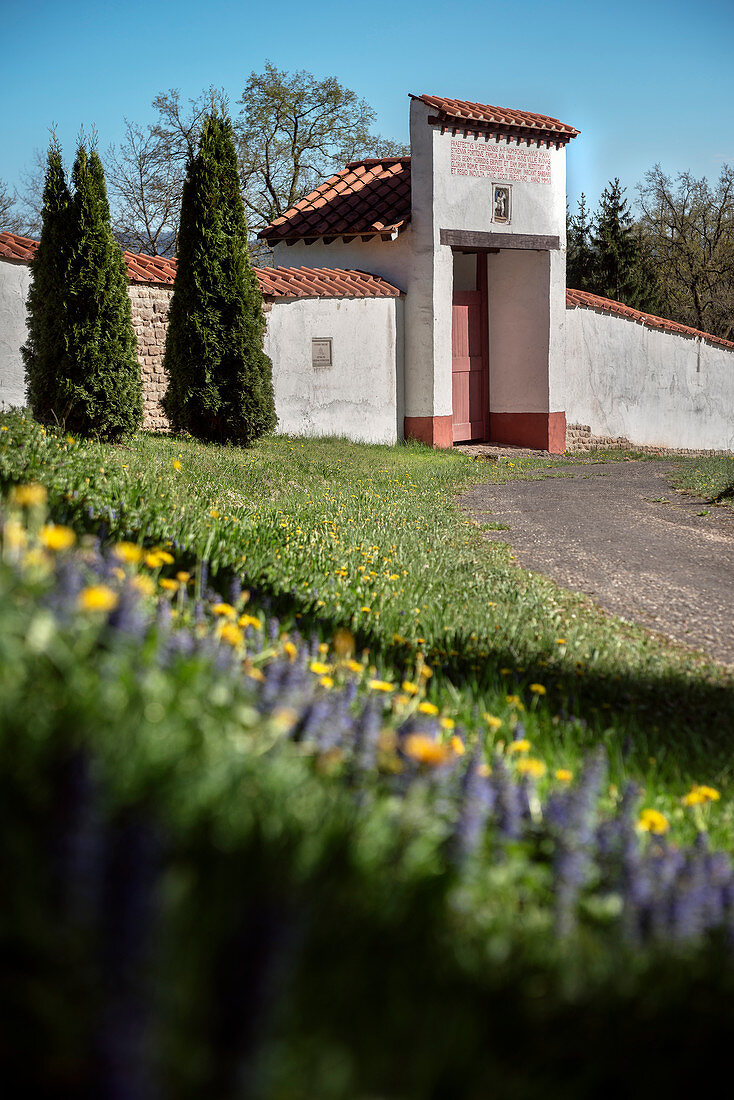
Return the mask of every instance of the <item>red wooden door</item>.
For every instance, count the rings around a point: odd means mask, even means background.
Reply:
[[[475,291],[454,291],[452,314],[452,386],[453,408],[453,442],[460,442],[486,439],[486,415],[488,406],[486,341],[485,337],[487,320],[486,296],[482,288]]]

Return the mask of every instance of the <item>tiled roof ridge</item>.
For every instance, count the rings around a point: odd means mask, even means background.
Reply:
[[[734,342],[671,320],[637,310],[620,302],[587,292],[566,288],[566,308],[582,307],[598,310],[630,320],[652,329],[703,340],[708,343],[734,350]]]
[[[410,220],[410,156],[375,158],[352,162],[294,204],[259,233],[259,237],[270,241],[307,240],[381,236],[385,239],[393,238],[407,226]]]
[[[484,129],[515,130],[543,135],[543,139],[564,143],[576,137],[580,133],[575,128],[554,117],[513,108],[508,108],[425,94],[411,96],[411,98],[422,102],[438,111],[440,120],[470,128],[474,126]]]
[[[399,297],[402,291],[379,276],[355,269],[320,268],[254,267],[254,271],[263,295],[271,297]],[[177,266],[176,258],[136,254],[125,250],[124,255],[130,282],[169,286],[174,282]],[[0,258],[21,264],[29,264],[38,246],[38,241],[8,232],[0,232]]]

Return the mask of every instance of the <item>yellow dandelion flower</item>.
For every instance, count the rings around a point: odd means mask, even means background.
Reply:
[[[546,695],[546,690],[545,686],[539,683],[533,683],[529,685],[529,690],[535,694],[540,695]]]
[[[179,582],[175,580],[168,578],[160,578],[159,583],[160,587],[167,591],[174,592],[178,590],[179,586]]]
[[[97,611],[108,612],[114,609],[119,601],[118,594],[107,586],[99,584],[85,587],[80,593],[78,599],[78,607],[84,611]]]
[[[177,459],[173,461],[172,465],[174,470],[179,471],[182,469],[182,465],[180,461]]]
[[[334,685],[334,680],[330,675],[325,675],[320,678],[319,683],[322,686],[327,689],[331,689]]]
[[[113,576],[119,581],[123,581],[125,578],[125,574],[123,569],[119,567],[113,567],[111,571]]]
[[[213,510],[210,510],[209,515],[213,518],[217,519],[220,515],[219,511],[215,509],[211,509]]]
[[[419,688],[416,684],[410,681],[404,680],[401,685],[402,691],[411,696],[418,694]]]
[[[555,775],[556,779],[562,782],[570,782],[573,778],[573,772],[568,769],[561,768],[556,770]]]
[[[35,482],[30,482],[26,484],[14,487],[10,494],[10,500],[12,504],[23,507],[36,507],[44,505],[47,500],[47,489],[42,485]]]
[[[339,628],[335,633],[332,644],[334,652],[337,657],[344,659],[352,658],[355,648],[355,640],[353,634],[347,628]]]
[[[425,679],[430,679],[433,675],[433,671],[429,666],[424,664],[420,669],[419,675]]]
[[[439,712],[439,708],[434,704],[427,701],[423,701],[418,706],[418,711],[429,716],[436,716]]]
[[[507,694],[506,697],[506,702],[511,705],[517,705],[520,703],[520,699],[519,695],[515,694]]]
[[[450,750],[444,745],[440,744],[429,737],[421,734],[412,734],[406,738],[403,747],[403,752],[417,763],[431,767],[439,766],[449,760]]]
[[[564,638],[560,638],[556,639],[556,644],[559,645],[565,645],[566,643],[566,639]]]
[[[372,690],[385,693],[389,693],[395,690],[395,686],[393,683],[377,679],[370,679],[367,686]]]
[[[458,756],[464,755],[466,750],[462,740],[459,736],[455,735],[451,738],[450,745],[454,753]]]
[[[259,630],[263,627],[258,617],[247,614],[242,614],[238,620],[238,625],[243,628],[250,626],[254,629]]]
[[[283,645],[283,649],[286,654],[292,662],[296,658],[297,654],[297,648],[293,642],[289,641],[285,641]]]
[[[528,752],[531,747],[531,742],[527,739],[518,739],[518,740],[511,742],[507,749],[508,753],[521,753]]]
[[[168,552],[160,548],[156,548],[153,552],[158,558],[161,563],[166,564],[174,564],[174,557]]]
[[[182,584],[186,584],[190,579],[192,575],[188,572],[184,571],[180,571],[176,573],[176,579]]]
[[[25,530],[22,525],[15,520],[8,520],[3,527],[3,542],[6,548],[13,550],[19,550],[24,548],[27,542],[27,535]]]
[[[484,720],[491,729],[496,730],[502,726],[502,719],[486,712],[483,715]]]
[[[219,627],[218,634],[221,640],[234,647],[240,645],[244,639],[244,634],[236,624],[232,622],[225,622]]]
[[[360,609],[362,613],[370,613],[371,609],[369,606],[362,606],[361,609]]]
[[[452,731],[455,727],[455,721],[448,717],[442,717],[439,723],[442,728],[447,731]]]
[[[322,662],[312,661],[309,666],[310,670],[317,675],[323,676],[332,671],[331,666]]]
[[[144,552],[140,546],[128,541],[123,541],[114,546],[112,553],[117,559],[129,564],[138,564],[143,558]]]
[[[528,775],[534,778],[540,778],[545,774],[546,766],[542,761],[536,758],[529,757],[520,759],[516,763],[516,769],[519,774]]]
[[[508,676],[512,674],[512,669],[508,668],[502,668],[501,667],[500,672],[502,676]]]
[[[491,775],[492,771],[491,767],[488,764],[484,763],[479,765],[477,769],[477,774],[483,777],[487,777]]]
[[[231,604],[224,602],[219,602],[211,606],[211,610],[214,615],[220,616],[224,616],[232,618],[236,617],[236,609]]]
[[[670,828],[669,823],[666,817],[661,812],[654,809],[645,809],[642,812],[638,821],[638,828],[644,831],[648,831],[655,835],[662,835]]]
[[[39,536],[39,540],[45,548],[53,551],[63,551],[72,547],[76,541],[76,534],[71,528],[59,525],[50,524],[42,526]]]
[[[720,794],[716,789],[706,786],[694,784],[688,794],[684,797],[683,802],[686,806],[700,805],[710,801],[718,801],[720,798]]]
[[[248,665],[243,669],[249,678],[261,683],[265,681],[265,677],[263,672],[255,666]]]
[[[133,587],[143,595],[146,596],[152,595],[155,590],[154,584],[151,578],[146,575],[137,575],[132,578],[131,583]]]

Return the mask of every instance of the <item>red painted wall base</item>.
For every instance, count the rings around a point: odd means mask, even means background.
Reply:
[[[416,440],[435,448],[451,448],[453,444],[453,434],[452,415],[444,416],[404,417],[404,435],[406,440]]]
[[[564,452],[566,444],[566,421],[565,412],[543,413],[516,412],[508,413],[500,413],[490,412],[489,421],[490,437],[491,443],[504,443],[531,448],[546,450],[555,454]]]

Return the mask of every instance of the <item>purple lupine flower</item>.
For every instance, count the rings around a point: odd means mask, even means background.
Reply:
[[[493,760],[490,782],[492,793],[494,819],[501,838],[509,840],[519,839],[522,832],[522,802],[518,787],[509,772],[503,758],[498,755]]]
[[[481,775],[479,769],[482,762],[482,747],[478,744],[473,751],[461,778],[459,797],[459,813],[450,843],[450,855],[459,866],[477,850],[488,817],[494,806],[495,794],[486,777]]]

